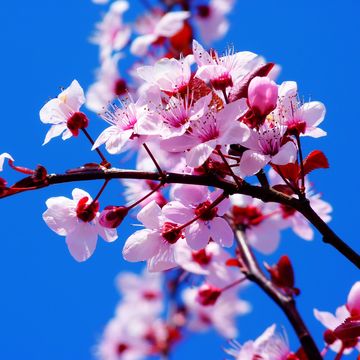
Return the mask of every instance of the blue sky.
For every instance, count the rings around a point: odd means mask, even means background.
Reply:
[[[118,297],[114,285],[114,277],[122,270],[138,270],[140,266],[125,263],[120,256],[123,242],[130,233],[129,223],[119,229],[120,239],[114,244],[99,243],[93,259],[80,265],[69,256],[63,239],[50,231],[40,218],[49,196],[68,196],[75,185],[70,184],[25,194],[0,201],[1,225],[0,278],[1,289],[0,304],[0,358],[9,359],[54,360],[91,359],[92,348],[108,319],[112,316]],[[256,2],[239,0],[231,16],[232,26],[227,38],[216,45],[221,51],[228,44],[233,44],[237,50],[252,50],[281,65],[283,70],[280,80],[296,80],[303,98],[323,101],[327,107],[327,116],[323,127],[328,133],[327,137],[315,141],[309,140],[304,141],[306,150],[319,149],[325,152],[331,165],[330,169],[320,171],[312,176],[316,188],[334,207],[332,226],[351,246],[360,251],[358,230],[360,193],[358,161],[359,151],[359,67],[358,62],[360,51],[358,21],[360,6],[357,0],[329,1],[324,0],[293,2],[282,0],[272,1],[260,0]],[[15,157],[17,164],[32,167],[40,163],[55,172],[97,160],[84,139],[71,140],[64,144],[59,140],[53,140],[46,148],[41,145],[47,129],[39,122],[38,111],[48,99],[57,95],[61,86],[67,86],[75,77],[85,87],[91,84],[97,61],[97,48],[87,42],[95,23],[100,17],[101,8],[86,0],[45,0],[31,1],[19,0],[2,4],[0,13],[1,55],[0,59],[1,77],[0,99],[2,128],[0,152],[7,151]],[[332,311],[345,302],[350,287],[359,278],[358,271],[331,248],[323,243],[318,235],[312,243],[304,242],[286,231],[279,250],[266,260],[271,263],[286,252],[294,261],[297,286],[303,291],[297,302],[305,320],[320,344],[323,329],[312,316],[312,308]],[[274,322],[284,325],[288,331],[291,344],[296,348],[297,343],[289,324],[279,310],[253,285],[244,292],[244,297],[253,303],[253,312],[239,320],[240,342],[258,336],[266,327]],[[221,348],[226,342],[211,332],[209,335],[193,335],[178,347],[174,359],[194,358],[201,355],[210,359],[223,359],[224,355]],[[102,128],[101,122],[92,115],[94,127],[89,130],[95,134]],[[77,185],[93,192],[100,187],[100,183]],[[112,198],[121,196],[121,189],[112,184]],[[141,9],[135,0],[133,5],[132,16]]]

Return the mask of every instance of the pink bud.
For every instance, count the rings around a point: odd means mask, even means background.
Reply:
[[[101,226],[108,228],[114,228],[118,227],[126,216],[128,212],[128,208],[123,206],[107,206],[101,213],[100,215],[99,222]]]
[[[278,87],[275,82],[271,80],[267,77],[255,77],[250,83],[248,89],[248,103],[251,108],[257,117],[258,116],[263,117],[268,115],[272,111],[276,108],[278,96]]]
[[[352,287],[348,295],[347,304],[346,303],[347,308],[352,316],[360,316],[360,281],[357,281]]]
[[[203,284],[205,285],[201,286],[198,292],[197,300],[200,304],[205,306],[214,305],[221,294],[222,290],[214,286],[207,284]]]

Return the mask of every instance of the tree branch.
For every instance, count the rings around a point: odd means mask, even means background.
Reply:
[[[80,181],[85,181],[107,179],[132,179],[160,181],[169,184],[179,183],[184,184],[190,184],[208,186],[222,189],[230,195],[237,193],[247,195],[261,200],[264,202],[273,202],[283,204],[295,209],[299,212],[322,234],[324,242],[331,245],[336,249],[351,262],[360,269],[360,255],[347,245],[316,213],[311,207],[309,201],[305,199],[300,199],[280,192],[272,188],[268,188],[260,186],[251,185],[245,181],[241,182],[240,189],[236,183],[226,180],[215,175],[194,175],[175,173],[166,173],[162,176],[156,172],[149,172],[134,170],[126,170],[114,168],[106,169],[104,168],[94,169],[78,168],[80,169],[70,171],[64,174],[50,174],[42,181],[28,177],[23,179],[10,188],[0,189],[0,198],[2,198],[26,191],[34,190],[56,184]]]
[[[260,268],[253,253],[247,243],[244,232],[238,228],[235,232],[235,235],[240,252],[244,267],[242,270],[245,276],[251,281],[255,282],[282,310],[290,322],[298,337],[303,349],[309,360],[320,360],[322,357],[313,339],[299,313],[297,310],[295,302],[293,298],[282,293],[264,274]]]

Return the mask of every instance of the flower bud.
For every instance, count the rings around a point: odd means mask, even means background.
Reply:
[[[326,344],[331,345],[337,340],[337,338],[333,331],[329,329],[328,329],[324,332],[323,337]]]
[[[275,82],[266,77],[255,77],[250,83],[248,89],[248,103],[251,108],[256,116],[263,117],[267,116],[268,114],[276,108],[278,96],[278,87]]]
[[[214,286],[207,284],[203,284],[205,285],[201,286],[198,292],[198,295],[196,299],[200,304],[205,306],[214,305],[221,294],[222,293],[221,289]]]
[[[107,206],[101,213],[100,215],[99,222],[101,226],[108,228],[115,228],[119,226],[128,213],[128,208],[123,206]]]

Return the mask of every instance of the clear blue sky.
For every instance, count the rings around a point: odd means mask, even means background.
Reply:
[[[120,239],[114,244],[99,243],[93,259],[80,265],[69,256],[63,239],[50,231],[40,218],[49,196],[69,196],[73,185],[64,185],[10,198],[0,201],[1,221],[0,282],[1,286],[0,307],[0,359],[57,360],[84,360],[92,358],[91,351],[105,324],[112,315],[118,298],[113,281],[116,274],[122,270],[138,270],[139,266],[123,263],[121,256],[122,245],[129,233],[129,225],[119,228]],[[332,225],[349,244],[360,251],[358,228],[360,199],[358,158],[359,154],[359,58],[360,52],[358,23],[360,4],[357,0],[329,1],[322,0],[294,2],[286,0],[268,1],[264,0],[250,1],[239,0],[232,16],[232,26],[226,40],[218,44],[220,51],[229,42],[238,50],[249,50],[262,54],[269,60],[281,64],[283,68],[281,80],[296,80],[305,99],[321,100],[326,104],[328,112],[323,127],[330,135],[316,141],[306,141],[305,149],[322,149],[327,155],[332,166],[329,170],[320,171],[312,177],[317,188],[334,207],[334,219]],[[47,128],[39,122],[38,112],[46,100],[57,95],[60,86],[66,86],[76,77],[85,88],[91,83],[97,62],[97,49],[87,42],[95,21],[99,19],[101,8],[86,0],[45,0],[31,1],[2,2],[0,14],[1,55],[0,59],[1,77],[0,101],[2,126],[0,153],[7,151],[15,157],[17,164],[33,167],[40,162],[54,172],[74,167],[86,162],[97,160],[84,139],[64,143],[55,139],[46,147],[41,146]],[[303,292],[298,299],[299,307],[315,337],[321,342],[323,327],[312,317],[312,307],[332,311],[346,300],[347,293],[353,283],[359,279],[359,273],[329,246],[323,244],[319,236],[310,244],[286,232],[278,253],[266,259],[270,263],[286,252],[293,259],[297,285]],[[286,327],[293,347],[298,346],[292,331],[282,313],[254,285],[243,294],[253,305],[253,312],[239,320],[241,342],[258,335],[271,323],[276,322]],[[226,343],[212,333],[208,336],[197,335],[180,345],[174,359],[195,358],[201,355],[210,360],[225,358],[221,348]],[[98,184],[79,184],[87,190],[96,191]],[[94,134],[101,128],[101,123],[94,118]],[[113,196],[121,196],[120,188],[113,185]],[[134,13],[141,8],[132,1],[135,7]]]

